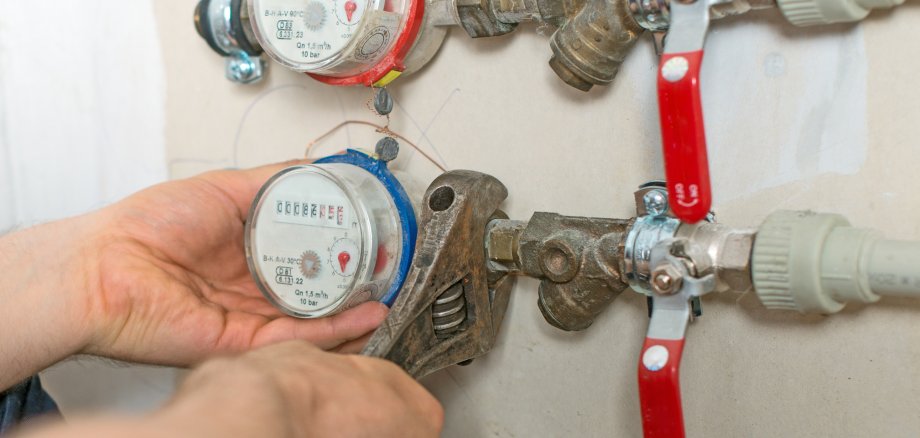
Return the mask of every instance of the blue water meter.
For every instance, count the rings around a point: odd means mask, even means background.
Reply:
[[[386,163],[359,151],[349,150],[346,154],[329,157],[310,164],[287,168],[269,179],[254,199],[246,225],[245,246],[249,268],[258,287],[268,300],[287,314],[303,318],[313,318],[331,315],[367,301],[378,301],[390,305],[394,302],[411,265],[417,233],[416,215],[406,190],[388,168]]]

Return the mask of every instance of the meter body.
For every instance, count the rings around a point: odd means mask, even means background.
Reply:
[[[269,301],[289,315],[304,318],[328,316],[367,301],[377,301],[391,305],[396,298],[411,264],[417,232],[415,211],[405,189],[383,162],[357,151],[349,151],[345,154],[320,160],[312,164],[288,168],[270,178],[257,195],[250,210],[245,232],[245,247],[248,264],[256,284]]]
[[[249,13],[256,38],[269,57],[292,70],[309,74],[316,79],[333,85],[364,85],[384,86],[404,72],[419,68],[435,54],[446,34],[446,28],[439,28],[426,21],[425,0],[249,0]]]

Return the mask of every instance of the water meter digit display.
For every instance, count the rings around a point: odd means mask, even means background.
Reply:
[[[369,300],[381,300],[394,290],[403,257],[411,257],[411,252],[404,249],[403,212],[396,207],[383,183],[373,174],[357,166],[341,163],[330,163],[289,168],[271,178],[263,187],[255,199],[246,224],[246,250],[249,267],[260,290],[277,307],[290,315],[309,318],[330,315]]]

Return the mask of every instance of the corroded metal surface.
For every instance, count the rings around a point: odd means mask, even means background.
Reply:
[[[596,85],[607,85],[613,81],[629,52],[646,29],[655,32],[659,40],[670,27],[670,1],[628,0],[453,0],[460,26],[472,37],[500,36],[513,31],[519,22],[533,21],[557,28],[552,35],[550,44],[553,52],[549,65],[564,82],[586,92]],[[753,10],[776,7],[775,0],[728,0],[711,8],[714,19],[743,14]]]
[[[538,305],[546,320],[555,327],[570,331],[587,329],[603,310],[628,286],[621,274],[622,247],[627,232],[631,225],[631,220],[572,217],[549,213],[537,213],[526,223],[515,221],[496,221],[490,225],[490,236],[487,242],[489,257],[493,262],[492,269],[502,269],[506,272],[518,273],[542,280],[539,293]]]
[[[588,91],[595,85],[606,85],[612,82],[617,74],[620,66],[644,30],[632,17],[626,6],[626,1],[589,0],[581,9],[576,11],[566,10],[568,21],[553,34],[550,45],[554,54],[548,63],[554,71],[566,84],[583,91]]]
[[[460,26],[466,31],[469,36],[475,38],[500,36],[511,32],[516,28],[517,23],[510,23],[499,20],[495,15],[490,0],[456,0],[456,7],[457,15],[460,21]]]
[[[493,346],[507,308],[514,277],[503,275],[490,278],[484,244],[487,226],[491,220],[504,215],[497,209],[507,196],[507,190],[498,180],[490,176],[470,171],[453,171],[444,174],[434,181],[426,193],[419,221],[419,236],[414,260],[403,289],[387,318],[370,340],[362,354],[388,359],[400,365],[417,378],[458,363],[465,362],[487,353]]]

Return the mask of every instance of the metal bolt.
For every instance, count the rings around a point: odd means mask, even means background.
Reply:
[[[398,156],[399,150],[399,144],[396,139],[388,136],[378,141],[375,151],[377,156],[380,161],[389,162],[394,160]]]
[[[665,192],[656,189],[648,191],[643,197],[643,201],[647,214],[654,216],[661,216],[667,213],[669,206],[667,195]]]
[[[231,81],[243,84],[247,84],[255,82],[261,79],[263,75],[263,68],[261,59],[257,57],[252,57],[243,52],[238,52],[227,58],[226,67],[226,77]]]
[[[385,88],[376,88],[373,103],[375,111],[381,116],[385,116],[391,113],[394,106],[394,102],[391,96]]]
[[[666,264],[655,269],[651,274],[651,286],[656,293],[663,295],[672,295],[678,292],[682,285],[682,275],[675,267],[669,264]]]

